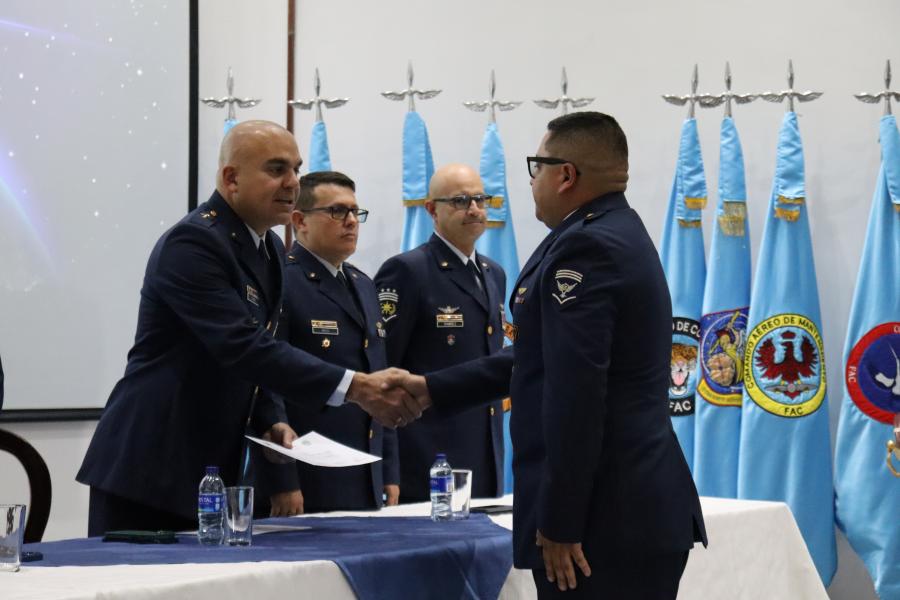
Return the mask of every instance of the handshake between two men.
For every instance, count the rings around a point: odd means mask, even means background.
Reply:
[[[347,402],[355,403],[385,427],[394,428],[404,426],[419,418],[424,410],[432,405],[425,379],[422,375],[415,375],[405,370],[396,368],[389,368],[369,374],[356,372],[345,396]]]

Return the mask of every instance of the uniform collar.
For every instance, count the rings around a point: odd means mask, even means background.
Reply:
[[[465,266],[470,260],[478,267],[478,262],[476,258],[476,253],[474,249],[471,255],[467,256],[460,250],[442,236],[435,230],[434,235],[442,241]]]
[[[344,273],[343,262],[340,267],[336,267],[331,263],[324,259],[312,251],[297,240],[295,240],[295,244],[305,250],[320,263],[322,264],[333,277],[337,277],[338,272]]]

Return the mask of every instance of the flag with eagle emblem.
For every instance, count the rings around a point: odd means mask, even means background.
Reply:
[[[789,505],[822,580],[828,586],[836,567],[831,453],[823,342],[820,332],[820,311],[805,192],[803,151],[796,113],[786,112],[779,135],[774,183],[763,234],[750,305],[744,359],[744,396],[742,408],[737,493],[743,499],[783,501]]]
[[[697,388],[700,323],[706,274],[704,245],[701,218],[707,199],[707,190],[696,120],[688,117],[683,123],[677,162],[660,245],[660,257],[671,295],[673,320],[669,405],[672,424],[688,465],[693,469],[695,393]]]
[[[881,119],[880,136],[882,163],[876,185],[850,316],[844,352],[844,390],[836,441],[835,466],[836,516],[838,524],[868,569],[880,598],[900,598],[900,444],[900,292],[900,140],[895,117],[888,114]],[[886,449],[890,441],[894,447]]]

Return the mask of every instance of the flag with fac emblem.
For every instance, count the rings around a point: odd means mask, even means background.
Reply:
[[[694,451],[694,431],[695,393],[697,384],[700,326],[706,271],[701,217],[707,198],[707,189],[695,118],[688,118],[683,122],[677,164],[660,244],[660,256],[671,296],[673,315],[671,370],[669,393],[670,414],[673,426],[688,465],[692,467]]]
[[[786,112],[779,136],[774,184],[766,219],[751,297],[744,361],[744,394],[741,418],[740,455],[738,469],[738,497],[744,499],[782,501],[790,506],[819,574],[825,585],[830,582],[836,567],[831,454],[823,343],[820,331],[820,310],[805,194],[803,149],[795,112]]]
[[[510,298],[519,273],[519,264],[507,186],[505,154],[496,123],[492,122],[487,125],[482,142],[480,165],[480,173],[486,194],[492,196],[487,212],[487,227],[484,233],[476,242],[476,248],[478,252],[493,259],[503,267],[506,275],[506,288],[503,299]],[[509,432],[509,412],[504,413],[504,486],[507,493],[512,493],[512,449]],[[512,322],[505,302],[504,301],[505,321]]]
[[[327,130],[324,121],[319,120],[314,123],[311,134],[309,161],[309,172],[324,171],[332,171],[327,135]]]
[[[433,232],[433,221],[424,206],[430,180],[434,172],[434,164],[427,130],[424,120],[416,111],[408,111],[405,118],[403,132],[403,162],[402,166],[403,176],[403,202],[405,209],[404,226],[401,243],[401,252],[406,252],[426,242]]]
[[[900,450],[885,450],[889,440],[900,446],[900,292],[900,141],[895,116],[887,115],[881,118],[880,135],[882,162],[876,185],[850,316],[844,354],[844,390],[836,441],[835,466],[836,516],[852,547],[866,565],[880,598],[900,598]]]
[[[743,385],[743,355],[750,298],[751,268],[749,226],[747,221],[744,167],[741,144],[733,119],[726,116],[721,123],[718,201],[712,236],[700,326],[693,471],[698,491],[703,496],[735,498],[737,493],[737,470]]]

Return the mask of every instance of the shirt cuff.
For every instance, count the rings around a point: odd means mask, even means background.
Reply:
[[[352,381],[355,371],[348,369],[335,390],[331,395],[327,401],[326,404],[333,407],[342,406],[345,402],[345,397]]]

